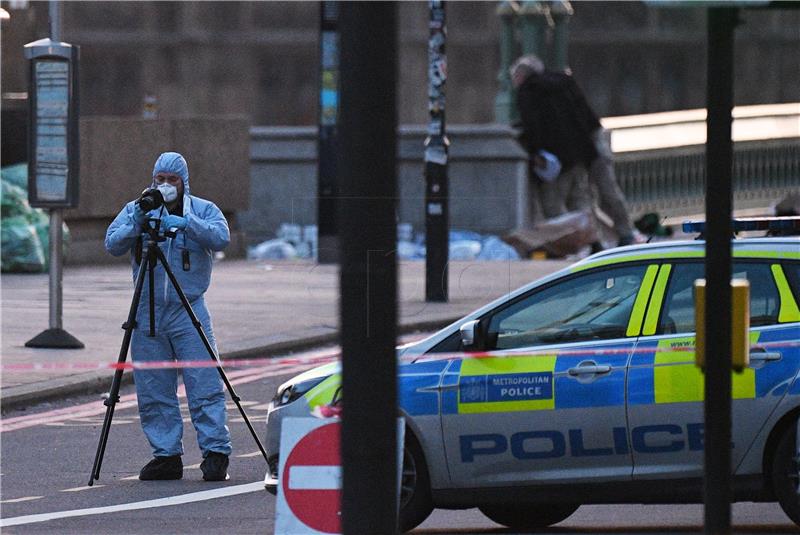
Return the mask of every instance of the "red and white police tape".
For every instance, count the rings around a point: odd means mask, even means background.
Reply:
[[[265,370],[272,370],[288,366],[319,365],[338,361],[341,354],[338,350],[302,356],[292,357],[235,359],[225,359],[218,362],[211,359],[189,360],[180,361],[170,360],[119,363],[115,362],[31,362],[0,364],[0,370],[4,373],[13,373],[64,370],[86,371],[95,370],[118,370],[176,369],[187,368],[216,367],[220,364],[230,368],[257,368]],[[461,359],[508,358],[530,356],[578,356],[585,357],[611,355],[670,353],[684,351],[691,352],[695,349],[693,345],[682,345],[674,347],[651,347],[633,348],[625,347],[574,349],[564,350],[554,349],[481,352],[466,352],[432,353],[400,357],[400,362],[425,361],[435,361]],[[800,341],[777,341],[752,344],[751,350],[762,350],[800,347]]]

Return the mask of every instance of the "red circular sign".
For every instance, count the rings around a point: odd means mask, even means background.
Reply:
[[[341,533],[341,523],[340,488],[334,488],[332,474],[341,466],[340,455],[340,424],[336,422],[315,429],[302,438],[294,447],[286,460],[282,477],[282,486],[286,502],[296,518],[311,528],[324,533]]]

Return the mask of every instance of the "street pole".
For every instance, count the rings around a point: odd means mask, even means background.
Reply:
[[[341,51],[341,95],[338,166],[340,179],[339,220],[341,253],[340,298],[343,412],[341,434],[341,454],[343,466],[342,521],[343,534],[395,535],[397,528],[398,476],[396,342],[397,303],[396,226],[395,216],[397,188],[396,166],[397,140],[396,80],[397,50],[396,4],[389,2],[343,2],[340,7]]]
[[[49,235],[49,329],[62,330],[63,306],[63,270],[61,258],[63,236],[62,227],[62,214],[60,208],[54,208],[50,210]],[[61,6],[59,0],[50,0],[49,11],[51,40],[55,42],[61,42]]]
[[[445,2],[441,0],[430,0],[429,5],[430,10],[428,55],[429,97],[429,113],[428,136],[425,142],[425,170],[426,186],[425,209],[426,235],[426,302],[448,302],[448,259],[449,255],[448,224],[449,219],[447,166],[449,141],[445,129],[445,86],[447,74]]]
[[[733,99],[733,67],[734,33],[738,12],[736,8],[708,8],[707,119],[706,170],[706,255],[705,265],[707,302],[715,305],[705,307],[705,364],[705,479],[704,490],[705,512],[705,533],[718,535],[730,533],[731,527],[730,503],[732,499],[731,456],[731,363],[731,282],[732,194],[733,148],[731,135]]]
[[[51,36],[50,37],[53,42],[61,42],[61,6],[59,0],[50,0],[49,5],[50,32]]]
[[[339,91],[339,45],[338,22],[339,2],[334,0],[320,1],[320,75],[318,145],[318,173],[317,224],[318,234],[317,261],[322,264],[329,264],[338,262],[339,249],[337,223],[337,203],[338,187],[336,158],[338,149],[336,145]]]
[[[62,256],[63,233],[62,228],[63,216],[60,208],[54,208],[50,210],[49,235],[49,328],[62,330],[63,306],[63,273]],[[57,0],[50,0],[49,5],[50,30],[51,40],[57,43],[61,41],[61,3]]]
[[[44,348],[73,349],[81,349],[85,347],[83,343],[63,329],[63,259],[62,255],[63,239],[63,216],[62,209],[54,206],[49,209],[49,328],[25,343],[25,347]],[[61,42],[61,3],[57,0],[50,0],[49,7],[50,31],[50,41],[57,44]],[[73,143],[76,148],[79,141],[74,138]],[[69,156],[78,158],[77,151]],[[29,173],[34,173],[35,169],[29,169]],[[32,131],[31,136],[38,134]]]

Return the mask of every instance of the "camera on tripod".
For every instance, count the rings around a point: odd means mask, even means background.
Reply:
[[[164,198],[162,192],[156,188],[147,188],[142,193],[136,202],[144,212],[150,212],[150,211],[160,207],[164,204]]]

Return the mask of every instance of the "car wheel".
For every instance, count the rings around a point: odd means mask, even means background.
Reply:
[[[479,507],[482,513],[494,522],[516,530],[527,531],[543,528],[561,522],[570,516],[578,509],[579,505],[541,505],[529,504],[507,505],[496,505],[492,504]]]
[[[797,429],[795,424],[787,427],[783,432],[774,452],[771,470],[773,490],[783,510],[794,523],[800,526],[800,482],[800,476],[798,472],[798,464],[796,442]]]
[[[430,479],[421,448],[413,435],[406,431],[406,438],[404,450],[401,483],[399,526],[401,532],[410,531],[423,522],[433,510],[430,486]]]

